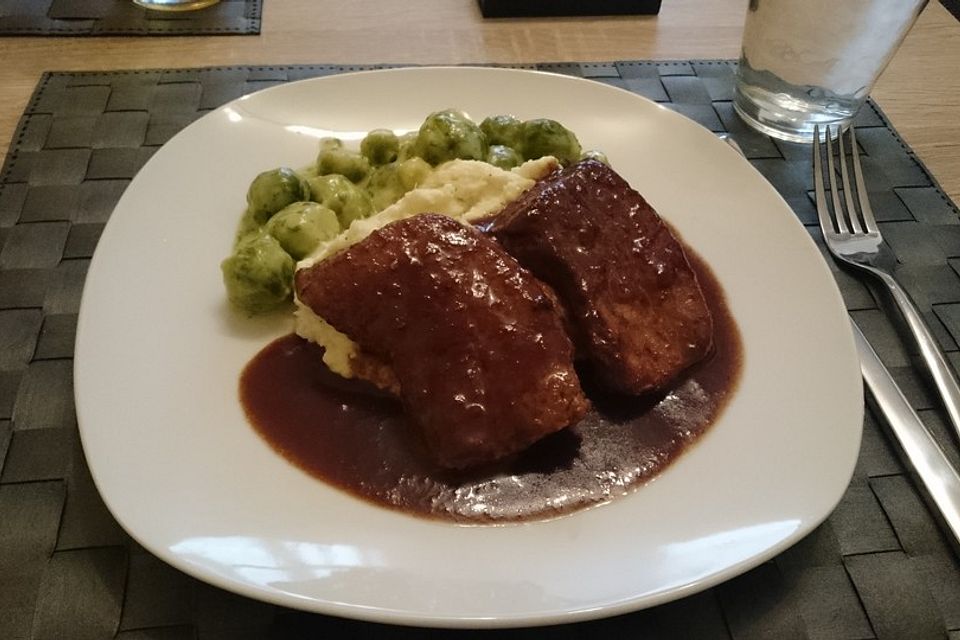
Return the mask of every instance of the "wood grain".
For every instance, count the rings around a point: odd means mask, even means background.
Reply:
[[[101,70],[219,65],[309,63],[391,63],[446,64],[502,62],[597,61],[635,59],[737,58],[746,0],[668,0],[658,16],[537,19],[483,19],[475,0],[420,0],[414,3],[395,3],[382,0],[278,0],[265,2],[261,36],[154,37],[92,37],[0,38],[0,87],[0,149],[5,151],[19,118],[43,70]],[[924,161],[953,200],[960,200],[960,74],[956,74],[956,61],[960,59],[960,24],[938,3],[931,2],[877,86],[873,94],[902,135]]]

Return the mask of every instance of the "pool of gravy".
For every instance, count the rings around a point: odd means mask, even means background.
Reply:
[[[462,523],[484,524],[546,519],[605,502],[628,493],[661,472],[715,422],[737,386],[742,365],[742,349],[739,332],[727,306],[720,285],[704,262],[688,249],[688,255],[714,316],[714,353],[690,371],[669,391],[651,398],[607,395],[591,384],[589,373],[583,371],[582,383],[594,406],[581,422],[540,441],[515,458],[492,467],[457,474],[433,466],[396,400],[363,383],[343,379],[329,371],[322,362],[322,348],[291,334],[268,344],[246,367],[240,379],[240,399],[250,422],[272,447],[304,471],[359,498],[414,515]]]

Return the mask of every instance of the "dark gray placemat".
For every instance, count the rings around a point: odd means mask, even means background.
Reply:
[[[203,9],[191,11],[165,11],[147,10],[134,4],[129,0],[0,0],[0,36],[71,36],[92,35],[96,36],[119,35],[254,35],[260,33],[261,23],[262,0],[222,0],[217,4]]]
[[[194,580],[165,565],[134,543],[109,516],[93,485],[77,439],[71,372],[76,316],[86,269],[98,238],[121,192],[150,155],[184,125],[232,98],[281,82],[373,67],[298,66],[99,73],[46,73],[19,125],[0,177],[0,638],[180,638],[439,637],[468,634],[405,629],[301,613],[245,599]],[[960,638],[960,567],[872,414],[867,414],[860,458],[848,491],[827,521],[796,546],[747,574],[700,594],[650,610],[606,620],[547,629],[479,634],[513,637],[590,638],[793,639],[834,640]],[[955,364],[960,360],[960,219],[957,211],[872,103],[857,119],[871,196],[885,236],[902,262],[900,272]],[[730,104],[734,64],[725,61],[532,65],[526,66],[587,77],[633,91],[685,114],[715,132],[730,131],[755,166],[779,189],[818,242],[808,147],[775,142],[743,126]],[[953,460],[960,463],[941,411],[874,295],[858,278],[834,269],[847,304]]]
[[[960,0],[941,0],[942,5],[955,17],[960,21]]]
[[[659,12],[662,0],[524,0],[519,2],[515,0],[478,0],[482,15],[487,18],[582,16],[627,15],[653,15]]]

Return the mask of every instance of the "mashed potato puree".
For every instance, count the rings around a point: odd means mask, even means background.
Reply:
[[[496,214],[541,179],[559,167],[558,161],[549,155],[506,171],[484,162],[468,160],[453,160],[440,165],[415,189],[404,195],[400,200],[371,217],[354,221],[351,226],[331,240],[320,244],[315,251],[297,264],[297,270],[307,268],[367,237],[372,232],[392,222],[424,213],[443,214],[467,224],[473,223]],[[324,363],[333,371],[346,378],[360,377],[388,390],[398,391],[398,384],[389,366],[366,353],[347,336],[335,329],[296,299],[295,330],[299,336],[325,347]]]

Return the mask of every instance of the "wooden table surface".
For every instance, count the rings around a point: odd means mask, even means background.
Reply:
[[[5,153],[18,119],[43,71],[189,67],[213,65],[303,63],[409,63],[432,64],[541,62],[643,59],[737,58],[747,0],[665,0],[659,16],[635,17],[483,20],[475,0],[420,0],[410,3],[379,0],[265,0],[261,36],[154,37],[9,37],[0,39],[0,149]],[[960,43],[960,23],[937,2],[930,3],[876,87],[873,95],[906,140],[911,145],[954,201],[960,201]]]

